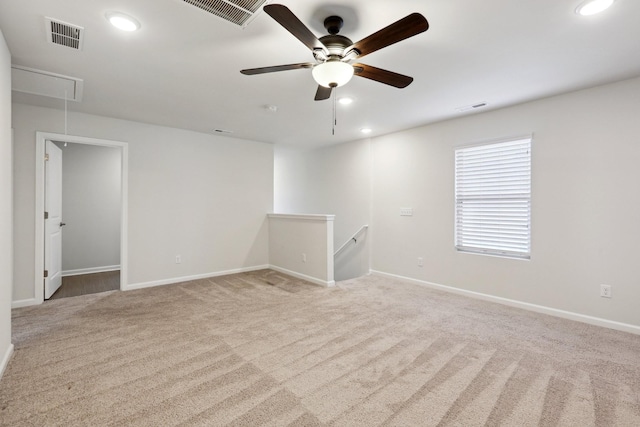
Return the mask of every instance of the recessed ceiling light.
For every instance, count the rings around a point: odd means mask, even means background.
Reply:
[[[342,97],[338,99],[338,102],[343,105],[348,105],[354,102],[353,98],[347,97]]]
[[[106,15],[107,20],[115,27],[123,31],[127,31],[129,32],[138,30],[141,26],[139,22],[134,18],[125,14],[118,12],[113,12]]]
[[[608,8],[612,5],[615,0],[588,0],[582,2],[576,9],[576,13],[583,16],[587,16],[596,14],[601,12]]]
[[[363,128],[359,131],[364,134],[368,134],[372,132],[372,129],[368,128]]]

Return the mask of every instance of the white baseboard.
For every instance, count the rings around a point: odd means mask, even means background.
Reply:
[[[14,349],[14,345],[10,344],[5,353],[0,364],[0,379],[1,379],[10,360],[13,354]]]
[[[42,303],[42,301],[38,301],[38,300],[34,298],[30,298],[30,299],[19,300],[15,301],[12,302],[12,309],[25,307],[30,306],[37,305]]]
[[[331,287],[335,286],[335,280],[327,281],[296,272],[276,266],[270,264],[269,268],[276,271],[304,280],[308,281],[315,284],[326,287]]]
[[[172,278],[126,285],[121,288],[124,291],[134,290],[165,285],[178,283],[215,277],[259,270],[266,269],[270,269],[269,265],[263,265],[259,266],[255,266],[229,270],[196,275]]]
[[[328,282],[302,274],[270,265],[255,266],[235,269],[208,273],[196,275],[186,276],[132,284],[126,284],[121,287],[121,291],[127,291],[147,288],[196,280],[227,275],[266,269],[272,269],[288,275],[312,282],[312,283],[327,287],[335,286],[335,281]],[[43,303],[33,298],[24,300],[12,301],[12,308],[20,308]]]
[[[486,294],[453,287],[425,281],[398,275],[371,270],[371,274],[394,279],[398,279],[422,286],[443,291],[462,295],[477,299],[493,302],[509,306],[549,315],[598,326],[635,334],[640,335],[640,326],[600,318],[543,306]]]
[[[61,273],[62,277],[81,275],[88,274],[107,272],[120,270],[120,265],[114,265],[110,266],[94,267],[89,268],[69,270],[62,271]]]

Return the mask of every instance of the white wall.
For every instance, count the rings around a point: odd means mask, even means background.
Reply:
[[[291,215],[285,214],[269,214],[269,263],[273,269],[325,286],[331,286],[335,285],[334,274],[333,240],[334,228],[334,216],[317,214],[306,215],[300,214]]]
[[[11,355],[13,347],[11,343],[11,310],[13,271],[12,223],[13,219],[12,205],[13,201],[12,190],[12,150],[11,127],[11,59],[5,40],[0,30],[0,377]]]
[[[70,272],[87,271],[98,271],[107,267],[119,266],[120,262],[121,164],[121,148],[82,144],[55,142],[61,148],[63,157],[62,190],[62,220],[67,225],[63,228],[62,247],[62,265],[63,275]]]
[[[640,326],[640,281],[636,267],[640,253],[637,242],[640,231],[640,167],[640,123],[639,119],[640,78],[625,81],[409,130],[372,139],[372,196],[371,201],[372,269],[378,271],[607,320]],[[453,247],[454,180],[454,148],[460,145],[533,133],[532,168],[532,252],[530,261],[457,253]],[[329,174],[346,174],[346,168],[361,161],[364,153],[336,147],[328,149],[334,154],[321,153],[321,158],[333,157],[344,171],[327,170],[324,176],[310,175],[319,183],[330,179]],[[612,284],[613,299],[599,297],[600,283]],[[329,203],[321,197],[309,205],[314,209],[328,211]],[[399,207],[413,207],[413,217],[400,217]],[[417,257],[424,257],[425,267],[417,267]],[[315,158],[316,152],[303,154],[309,159]],[[331,190],[340,191],[340,186],[333,185]],[[348,189],[334,199],[347,195]],[[310,179],[301,176],[300,182]]]
[[[177,279],[268,265],[268,230],[265,214],[273,209],[273,150],[272,145],[72,112],[69,116],[69,134],[127,142],[129,146],[128,249],[129,285],[152,285]],[[34,245],[35,131],[64,133],[64,112],[57,110],[14,104],[13,117],[15,132],[15,223],[14,230],[15,276],[14,301],[34,298]],[[182,264],[175,264],[175,255],[181,255]]]
[[[370,224],[371,178],[371,146],[369,141],[358,141],[311,151],[298,151],[277,147],[275,153],[275,170],[274,207],[276,212],[286,213],[335,214],[334,235],[334,246],[336,250],[364,225]],[[357,237],[357,244],[349,244],[335,259],[335,280],[344,280],[366,274],[369,270],[369,249],[370,237],[367,229]]]

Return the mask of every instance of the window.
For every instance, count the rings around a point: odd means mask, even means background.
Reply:
[[[460,251],[488,254],[528,259],[530,255],[531,160],[531,137],[504,142],[465,147],[455,150],[455,248]]]

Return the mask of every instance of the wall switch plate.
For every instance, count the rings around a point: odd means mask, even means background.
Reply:
[[[176,255],[175,259],[175,263],[177,264],[181,264],[181,255]]]
[[[400,208],[400,216],[412,216],[413,214],[413,209],[411,208]]]
[[[307,262],[307,257],[306,253],[302,253],[302,262],[305,263]]]
[[[417,265],[420,267],[423,267],[424,265],[424,259],[422,257],[418,257],[417,261]]]
[[[600,287],[600,296],[606,298],[611,298],[612,296],[612,290],[610,285],[601,284]]]

